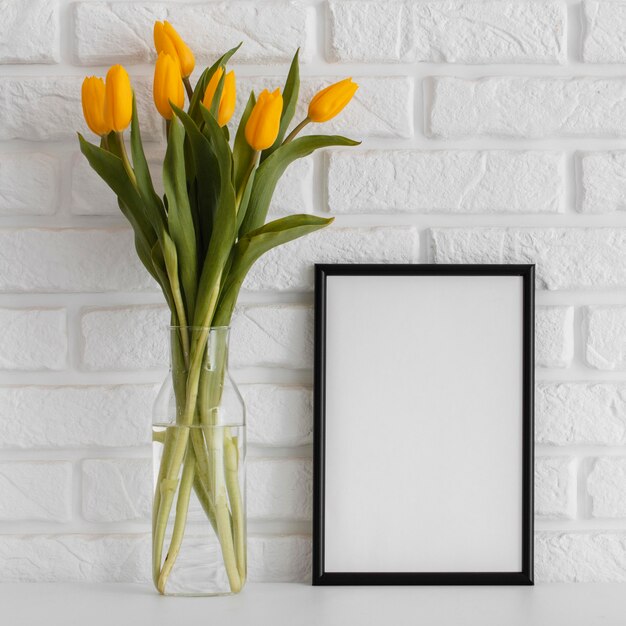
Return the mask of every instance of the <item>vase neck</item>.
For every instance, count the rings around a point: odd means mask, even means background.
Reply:
[[[169,326],[171,370],[178,372],[184,372],[195,366],[209,371],[228,370],[229,327]]]

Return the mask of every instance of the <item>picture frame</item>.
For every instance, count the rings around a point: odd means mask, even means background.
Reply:
[[[315,266],[313,585],[533,585],[534,359],[534,265],[320,264]]]

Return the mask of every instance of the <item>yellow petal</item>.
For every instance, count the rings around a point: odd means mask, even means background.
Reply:
[[[211,109],[212,102],[220,80],[224,72],[224,68],[219,66],[212,76],[206,88],[205,93],[203,99],[203,104],[207,109]]]
[[[178,58],[180,66],[181,74],[183,77],[187,77],[193,72],[195,65],[195,59],[194,54],[178,33],[168,21],[164,21],[164,31],[174,45]]]
[[[114,65],[109,70],[106,77],[105,90],[104,118],[107,125],[113,130],[117,132],[121,132],[127,128],[130,123],[132,115],[132,108],[133,94],[129,76],[125,69],[120,65]]]
[[[350,101],[358,88],[357,84],[352,82],[352,78],[347,78],[327,87],[316,94],[312,99],[309,105],[308,112],[308,117],[314,122],[325,122],[333,118],[340,113]]]
[[[87,124],[91,131],[100,136],[108,134],[112,129],[106,124],[104,115],[105,93],[105,84],[102,78],[92,76],[85,78],[82,85],[81,94],[82,105],[84,117]]]
[[[168,35],[164,25],[162,22],[157,21],[154,25],[153,34],[155,47],[157,54],[164,53],[168,54],[180,64],[177,51],[174,43]]]
[[[277,138],[280,126],[280,120],[283,104],[283,99],[279,89],[270,94],[268,90],[264,90],[260,95],[251,113],[245,128],[245,136],[248,143],[253,149],[259,151],[270,147]]]
[[[173,111],[170,104],[170,101],[179,108],[184,105],[184,90],[180,73],[179,65],[175,59],[167,53],[159,53],[155,67],[153,87],[153,98],[157,109],[162,116],[166,119],[171,119],[173,115]]]
[[[218,118],[218,122],[219,126],[223,126],[227,124],[234,114],[236,103],[236,81],[234,71],[230,71],[225,78],[219,107]]]

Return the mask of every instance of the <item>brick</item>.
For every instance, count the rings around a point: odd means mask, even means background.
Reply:
[[[249,461],[247,471],[247,504],[248,514],[251,519],[261,519],[270,520],[285,519],[306,521],[311,519],[312,513],[312,464],[310,459],[277,459],[255,458]]]
[[[43,153],[33,152],[31,153],[12,153],[0,155],[0,215],[50,215],[55,213],[58,207],[59,199],[59,186],[60,174],[57,161],[54,157]]]
[[[573,327],[574,317],[573,307],[553,306],[536,307],[535,316],[535,364],[540,367],[563,368],[570,366],[574,355],[574,331]]]
[[[50,76],[0,77],[0,86],[2,93],[0,100],[0,140],[16,139],[42,141],[50,141],[66,139],[76,141],[76,131],[83,133],[87,139],[95,143],[100,142],[88,129],[83,118],[81,102],[81,90],[82,78],[78,76]],[[152,100],[152,77],[131,77],[136,97],[143,138],[159,140],[162,136],[162,119],[158,114]]]
[[[313,359],[313,313],[311,308],[306,306],[274,305],[265,306],[242,306],[237,310],[232,323],[231,348],[231,357],[230,362],[232,367],[258,366],[271,367],[287,367],[295,369],[308,369],[312,367]]]
[[[151,520],[152,488],[152,466],[151,459],[132,459],[117,458],[85,460],[82,463],[82,514],[87,521],[99,522],[146,521]]]
[[[509,228],[451,228],[447,229],[432,229],[432,259],[438,263],[536,263],[537,288],[554,290],[619,287],[626,285],[626,229],[610,228],[565,229],[561,228]]]
[[[298,446],[312,443],[313,415],[313,401],[311,388],[296,386],[261,384],[246,384],[239,387],[246,405],[247,421],[247,438],[248,442],[255,445],[270,446]]]
[[[86,159],[80,152],[72,157],[71,178],[71,201],[70,208],[72,213],[78,215],[113,215],[121,218],[122,214],[118,205],[116,196],[108,186],[91,167]],[[153,184],[157,193],[162,197],[163,193],[162,179],[161,174],[164,152],[160,151],[155,155],[155,145],[145,144],[144,147],[150,168]]]
[[[375,1],[333,1],[329,2],[330,37],[329,52],[330,60],[346,62],[414,62],[479,63],[564,63],[566,54],[565,37],[567,18],[565,4],[552,2],[528,3],[486,1],[482,2],[460,2],[394,3],[392,8],[389,2]]]
[[[138,306],[133,307],[91,310],[84,310],[81,320],[82,346],[82,363],[89,370],[109,370],[158,369],[166,367],[169,362],[169,328],[170,314],[165,306]]]
[[[536,534],[535,543],[535,563],[536,581],[544,583],[549,582],[626,582],[626,534],[617,532],[591,533],[567,533],[541,532]]]
[[[624,338],[626,330],[626,307],[620,306],[592,306],[585,309],[584,329],[585,339],[585,358],[588,365],[600,370],[618,370],[626,368],[626,358]]]
[[[433,98],[428,104],[426,115],[429,136],[440,138],[464,137],[487,135],[521,138],[535,138],[557,136],[590,136],[605,137],[626,136],[626,100],[623,95],[626,88],[626,78],[608,78],[488,77],[477,79],[464,79],[453,77],[439,77],[432,80]]]
[[[254,63],[276,63],[290,61],[298,47],[302,46],[304,59],[308,57],[308,14],[307,7],[289,2],[265,2],[261,7],[252,2],[213,3],[89,2],[78,2],[74,8],[75,38],[75,57],[81,64],[94,65],[117,62],[148,62],[154,59],[152,35],[154,21],[167,19],[171,22],[195,53],[199,61],[212,63],[237,42],[244,42],[236,56],[236,62]]]
[[[150,536],[146,534],[89,535],[66,534],[62,535],[0,535],[0,576],[3,582],[109,582],[144,583],[149,580],[151,547]]]
[[[158,387],[154,385],[120,385],[116,386],[22,386],[0,387],[0,448],[18,448],[22,449],[68,447],[120,447],[149,445],[151,440],[152,407]]]
[[[111,228],[106,230],[84,229],[48,229],[0,230],[0,292],[58,292],[153,291],[158,287],[138,259],[134,247],[132,230],[124,228]]]
[[[85,157],[79,153],[72,159],[71,182],[71,213],[78,215],[109,215],[122,216],[118,205],[116,196],[108,186],[90,166]]]
[[[67,364],[67,329],[66,312],[62,309],[0,309],[0,369],[11,370],[63,370]]]
[[[597,518],[626,518],[626,457],[603,457],[595,460],[592,469],[587,478],[587,490],[592,502],[592,517]]]
[[[281,216],[296,213],[313,213],[312,203],[313,191],[313,159],[309,157],[294,162],[289,166],[277,184],[270,208],[270,216]]]
[[[248,577],[250,582],[301,582],[310,581],[311,563],[311,537],[296,535],[266,537],[254,536],[248,538]]]
[[[271,250],[256,262],[245,281],[243,287],[252,291],[269,290],[311,290],[313,286],[313,263],[343,262],[360,263],[408,263],[414,260],[418,241],[417,231],[410,227],[348,228],[336,228],[330,227]]]
[[[622,63],[626,61],[626,50],[624,46],[622,35],[626,26],[626,3],[617,1],[605,2],[598,2],[587,0],[582,3],[584,28],[582,56],[586,63]]]
[[[626,445],[626,386],[620,384],[600,383],[542,383],[537,385],[535,400],[536,424],[536,441],[541,444],[558,445]]]
[[[409,49],[413,46],[409,38],[413,31],[413,24],[410,18],[410,8],[404,3],[397,2],[393,4],[376,1],[362,0],[358,2],[339,2],[331,0],[328,3],[328,56],[330,60],[343,62],[358,61],[362,62],[415,60],[415,51]]]
[[[0,502],[0,521],[37,521],[64,522],[71,518],[71,489],[72,467],[70,462],[38,462],[14,461],[0,463],[0,491],[2,495]]]
[[[2,22],[0,26],[0,63],[54,63],[59,61],[59,10],[57,0],[30,0],[26,3],[20,0],[5,0],[2,4]]]
[[[538,457],[535,463],[535,514],[542,518],[574,519],[576,515],[577,484],[576,479],[576,464],[574,459],[563,457]]]
[[[489,151],[375,151],[361,152],[341,150],[330,153],[328,161],[328,202],[330,211],[336,213],[376,213],[399,212],[432,213],[553,213],[562,211],[563,176],[562,155],[550,152],[493,150]]]
[[[150,580],[151,541],[149,534],[74,535],[0,535],[0,579],[4,582],[107,582],[146,583]],[[261,536],[251,535],[248,540],[248,577],[250,582],[302,582],[310,580],[311,556],[311,538],[303,535]]]
[[[340,134],[359,141],[366,137],[397,138],[413,137],[414,99],[413,81],[405,76],[354,76],[354,81],[360,86],[350,104],[338,116],[322,125],[311,124],[305,128],[302,134]],[[285,75],[259,78],[245,78],[240,81],[237,90],[237,110],[234,118],[238,120],[252,89],[258,94],[262,89],[284,89]],[[317,92],[344,76],[334,78],[303,78],[297,107],[292,127],[306,116],[309,102]]]
[[[343,135],[356,140],[361,140],[365,137],[397,138],[409,138],[413,136],[414,100],[413,82],[409,78],[399,76],[375,77],[355,76],[354,81],[360,86],[352,101],[338,116],[321,126],[314,124],[309,125],[304,134],[318,133]],[[309,79],[303,83],[296,120],[304,119],[310,98],[316,93],[336,80],[317,80]]]
[[[132,370],[163,369],[169,365],[169,313],[165,306],[137,306],[106,309],[84,310],[81,321],[81,329],[83,341],[82,364],[88,370]],[[237,308],[233,317],[230,347],[230,366],[235,368],[252,366],[291,367],[298,369],[308,369],[312,365],[313,334],[311,307],[301,306],[270,305],[266,306],[242,306]]]
[[[578,210],[587,213],[608,213],[626,210],[626,152],[618,151],[611,152],[596,152],[579,155],[578,163],[581,188],[578,200]]]

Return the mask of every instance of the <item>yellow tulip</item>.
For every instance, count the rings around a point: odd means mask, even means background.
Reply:
[[[91,131],[100,136],[106,135],[111,131],[111,127],[106,124],[104,115],[105,95],[105,84],[102,78],[93,76],[84,78],[81,93],[83,113],[86,122]]]
[[[186,78],[193,72],[195,65],[195,58],[191,50],[173,27],[168,21],[161,22],[157,21],[154,26],[154,42],[157,53],[163,52],[173,57],[178,62],[182,78]]]
[[[245,137],[247,142],[253,149],[258,151],[263,150],[272,146],[278,135],[283,104],[283,99],[279,89],[277,89],[271,94],[266,88],[259,96],[252,110],[245,127]]]
[[[125,69],[120,65],[114,65],[109,70],[106,77],[105,92],[104,117],[106,125],[116,132],[121,132],[127,128],[130,123],[132,116],[132,110],[133,94],[129,76]]]
[[[234,70],[225,75],[218,111],[217,121],[220,127],[228,123],[232,117],[234,113],[236,101],[236,84]],[[210,109],[212,103],[220,80],[224,72],[224,68],[219,67],[211,78],[207,86],[203,99],[203,103],[206,108]]]
[[[156,107],[159,112],[165,119],[170,120],[173,115],[173,111],[171,107],[170,102],[179,107],[184,106],[184,91],[179,66],[176,60],[168,54],[161,52],[158,57],[155,67],[153,89],[153,96]]]
[[[179,62],[178,56],[175,45],[165,32],[164,24],[157,20],[154,25],[153,31],[154,45],[158,56],[162,52],[171,56],[178,62]]]
[[[339,114],[350,101],[358,88],[357,84],[352,82],[352,78],[347,78],[322,90],[315,95],[309,104],[308,113],[308,118],[314,122],[326,122]]]

